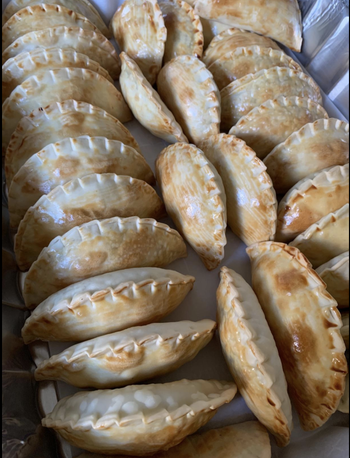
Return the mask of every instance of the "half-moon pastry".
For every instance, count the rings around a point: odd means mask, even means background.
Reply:
[[[185,437],[195,432],[209,421],[223,404],[228,403],[234,398],[237,388],[233,383],[227,382],[196,380],[183,380],[164,384],[135,385],[113,390],[101,390],[89,392],[81,392],[65,398],[58,402],[53,411],[42,420],[43,426],[53,428],[65,439],[71,444],[93,452],[142,455],[151,454],[168,449],[179,444]]]
[[[349,307],[349,253],[348,251],[339,255],[317,268],[316,271],[321,278],[326,283],[328,292],[334,297],[338,304],[338,308],[345,308]]]
[[[15,239],[15,245],[14,249],[18,265],[21,270],[28,270],[33,262],[37,259],[40,253],[56,236],[64,234],[74,227],[95,219],[104,219],[116,216],[123,217],[137,216],[141,218],[149,218],[160,219],[165,213],[164,205],[154,189],[144,181],[129,177],[110,173],[104,174],[93,174],[72,180],[61,186],[55,187],[48,195],[44,195],[37,201],[35,205],[29,208],[19,226]]]
[[[220,276],[220,284],[217,291],[217,318],[221,344],[226,361],[240,393],[244,398],[249,408],[259,420],[276,438],[277,443],[281,446],[286,446],[289,442],[293,426],[292,419],[292,409],[287,390],[287,383],[283,371],[282,365],[275,342],[257,298],[252,289],[239,274],[223,266]]]
[[[281,243],[271,242],[263,242],[249,247],[247,251],[252,263],[252,277],[253,287],[261,305],[277,345],[288,384],[289,393],[300,418],[301,426],[307,431],[315,429],[323,425],[336,410],[344,392],[347,363],[344,353],[345,347],[340,331],[342,324],[336,301],[326,290],[326,285],[315,272],[305,257],[295,248]]]
[[[216,268],[224,257],[224,247],[227,243],[226,236],[226,200],[224,187],[221,179],[215,168],[208,160],[201,150],[193,145],[179,143],[165,148],[159,156],[156,162],[156,173],[168,214],[173,220],[177,228],[200,257],[209,271]]]

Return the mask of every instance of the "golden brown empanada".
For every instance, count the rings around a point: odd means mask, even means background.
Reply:
[[[248,0],[243,5],[241,1],[237,0],[232,0],[228,2],[224,0],[197,0],[195,3],[195,12],[200,16],[209,19],[213,19],[233,27],[249,30],[268,36],[276,40],[295,51],[301,52],[302,40],[302,29],[301,14],[297,0]]]
[[[30,76],[39,74],[47,70],[54,70],[59,68],[72,67],[88,69],[100,74],[112,83],[114,83],[108,72],[96,62],[85,55],[72,50],[55,48],[43,49],[40,48],[29,53],[22,53],[17,56],[6,61],[2,68],[2,101],[4,101],[18,85],[22,84]]]
[[[193,8],[187,3],[181,0],[159,0],[158,3],[164,19],[164,23],[167,30],[167,37],[165,45],[164,58],[164,64],[172,59],[180,55],[192,55],[199,58],[202,58],[204,41],[202,24],[199,18],[194,12]]]
[[[349,349],[349,312],[345,312],[341,314],[343,325],[341,329],[341,334],[343,338],[346,348]]]
[[[2,52],[18,38],[30,32],[47,28],[58,26],[79,27],[85,30],[98,31],[98,29],[85,17],[65,7],[58,5],[53,5],[41,3],[41,4],[25,7],[13,15],[2,27]]]
[[[232,82],[244,77],[249,74],[254,74],[264,69],[269,69],[275,67],[282,67],[289,68],[296,71],[301,72],[301,67],[295,61],[280,50],[258,46],[248,46],[239,48],[233,51],[228,52],[212,63],[207,69],[212,73],[219,90],[223,89]]]
[[[335,257],[349,250],[349,203],[335,211],[328,214],[312,225],[292,241],[290,245],[299,249],[308,259],[315,269]]]
[[[81,178],[92,173],[115,173],[119,175],[127,175],[154,184],[154,176],[144,157],[132,148],[118,141],[107,139],[103,137],[93,137],[83,136],[75,138],[67,138],[55,144],[51,144],[28,159],[12,180],[9,190],[8,200],[11,228],[17,228],[28,209],[38,201],[40,197],[48,193],[58,186],[62,185],[75,178]]]
[[[224,256],[224,248],[227,242],[226,237],[226,200],[224,187],[221,179],[214,166],[210,163],[201,150],[194,146],[183,143],[179,143],[163,149],[156,162],[156,173],[168,214],[173,220],[177,228],[200,257],[208,270],[213,270],[219,265]]]
[[[4,154],[11,138],[11,137],[22,117],[28,115],[36,108],[45,107],[51,103],[72,99],[84,102],[90,103],[103,109],[122,122],[127,122],[132,119],[132,115],[121,94],[114,85],[102,76],[90,70],[75,68],[62,68],[62,69],[46,71],[39,75],[35,75],[29,78],[16,88],[6,100],[3,105],[2,118],[3,138],[2,142]]]
[[[311,174],[323,169],[336,165],[343,165],[349,162],[349,124],[339,120],[333,118],[329,119],[320,119],[311,124],[304,125],[299,131],[293,133],[284,143],[277,145],[265,159],[264,162],[270,175],[277,193],[285,193],[294,185],[299,181]]]
[[[9,59],[16,56],[21,53],[43,48],[49,48],[72,49],[86,55],[91,59],[97,62],[110,73],[111,77],[115,80],[119,77],[120,71],[120,64],[117,52],[109,40],[99,32],[85,30],[79,27],[71,27],[59,26],[31,32],[20,37],[2,53],[2,65]]]
[[[249,247],[247,251],[252,263],[252,276],[253,286],[275,339],[288,384],[289,393],[299,415],[302,428],[306,430],[313,430],[324,424],[337,408],[344,391],[347,366],[344,354],[345,346],[340,333],[341,321],[336,302],[326,290],[326,285],[312,269],[311,265],[298,249],[281,243],[271,242],[263,242]]]
[[[49,144],[59,142],[66,138],[74,138],[86,135],[91,137],[102,136],[110,140],[117,140],[141,153],[139,145],[126,127],[118,120],[102,109],[84,102],[78,102],[74,100],[66,100],[61,103],[55,102],[44,108],[40,107],[21,119],[12,137],[6,152],[5,167],[7,187],[9,187],[13,178],[22,166],[30,157],[43,149]]]
[[[346,385],[344,394],[342,398],[338,407],[338,410],[343,413],[348,414],[349,414],[349,372],[346,377]]]
[[[159,376],[173,371],[190,361],[211,341],[216,329],[216,323],[211,320],[203,320],[198,322],[184,321],[179,322],[151,324],[140,327],[135,327],[115,333],[106,335],[69,347],[64,351],[42,362],[35,371],[35,380],[60,380],[80,388],[92,387],[97,388],[115,388],[135,383]]]
[[[183,380],[164,384],[135,385],[113,390],[101,390],[90,392],[81,392],[63,399],[56,405],[53,411],[42,420],[43,426],[53,428],[65,439],[71,444],[93,452],[106,453],[148,455],[176,446],[187,436],[194,433],[214,416],[220,406],[231,401],[235,396],[237,389],[234,383],[227,382],[196,380]]]
[[[110,27],[121,51],[124,51],[135,61],[150,84],[153,85],[162,66],[162,64],[167,36],[167,30],[165,26],[161,10],[156,0],[125,0],[119,7],[111,20]]]
[[[28,270],[33,262],[37,259],[42,249],[47,246],[56,236],[65,234],[69,230],[76,226],[92,220],[110,218],[115,216],[124,217],[137,216],[141,218],[150,218],[159,219],[164,216],[165,210],[163,203],[153,188],[145,182],[131,177],[109,173],[105,174],[94,174],[75,179],[62,186],[55,187],[48,195],[44,195],[37,201],[35,205],[29,208],[19,226],[15,239],[15,252],[18,265],[21,270]]]
[[[266,172],[266,168],[261,160],[257,158],[253,150],[246,145],[244,141],[227,134],[221,134],[210,137],[201,144],[202,150],[217,170],[223,181],[227,202],[227,217],[228,223],[233,232],[247,245],[260,241],[273,240],[276,231],[277,209],[276,196],[270,179]]]
[[[258,421],[249,421],[218,429],[206,431],[205,433],[193,435],[187,438],[177,446],[172,448],[165,452],[160,452],[152,456],[154,458],[252,458],[271,458],[271,448],[269,436],[265,428]],[[77,458],[105,458],[105,455],[84,453]],[[124,455],[113,455],[109,458],[128,458]]]
[[[342,166],[334,166],[313,174],[297,183],[284,197],[281,201],[278,208],[278,214],[276,238],[277,241],[288,242],[292,240],[311,226],[329,213],[338,209],[349,202],[349,164]]]
[[[234,135],[244,140],[256,153],[259,158],[264,159],[271,152],[273,148],[287,139],[291,134],[299,129],[306,124],[321,118],[328,118],[326,111],[319,105],[308,99],[296,97],[292,97],[286,98],[281,96],[274,100],[269,100],[253,110],[241,119],[228,133]]]
[[[182,302],[193,287],[195,278],[191,276],[186,276],[174,271],[151,267],[144,268],[132,268],[113,272],[90,278],[71,285],[53,294],[36,308],[26,321],[22,331],[22,336],[25,343],[29,343],[36,340],[53,341],[82,341],[102,335],[136,326],[157,322],[169,314]]]
[[[120,82],[122,93],[132,112],[136,119],[147,129],[154,135],[161,138],[170,143],[183,142],[188,141],[183,132],[181,127],[176,121],[173,115],[168,109],[159,96],[144,76],[138,66],[126,53],[122,52],[120,56],[122,63],[122,70],[120,78]]]
[[[107,38],[111,38],[112,34],[111,33],[98,12],[91,3],[87,0],[45,0],[44,4],[50,4],[59,5],[63,6],[84,16],[92,22]],[[4,25],[10,17],[11,17],[23,8],[28,6],[41,4],[40,0],[11,0],[7,5],[3,13],[2,18],[2,24]]]
[[[290,97],[295,96],[309,99],[316,103],[322,104],[322,96],[319,88],[312,78],[308,77],[305,73],[296,71],[289,68],[274,67],[267,70],[262,70],[254,74],[250,74],[238,80],[234,81],[220,91],[221,101],[221,129],[227,131],[241,119],[257,107],[269,100],[278,98],[280,96]]]
[[[179,56],[166,64],[159,73],[157,81],[157,89],[162,99],[171,111],[182,128],[187,138],[192,142],[197,145],[206,138],[212,135],[219,133],[221,111],[220,106],[220,94],[211,74],[200,60],[192,56]]]
[[[272,39],[250,32],[235,28],[231,28],[222,32],[213,39],[204,54],[203,58],[203,62],[209,67],[212,63],[226,55],[228,52],[232,52],[239,48],[245,47],[258,46],[265,48],[271,48],[276,50],[280,50],[280,48]]]
[[[281,446],[286,446],[289,442],[293,426],[292,419],[292,409],[287,390],[287,383],[283,371],[282,365],[275,342],[260,305],[252,289],[239,274],[223,266],[220,276],[220,284],[217,291],[217,318],[221,344],[226,361],[240,393],[244,398],[248,406],[259,420],[276,438],[277,443]]]
[[[75,227],[62,236],[56,237],[47,247],[43,249],[38,259],[34,262],[25,278],[23,293],[26,306],[32,308],[38,305],[52,294],[72,284],[93,276],[117,270],[135,267],[163,267],[177,259],[187,256],[186,246],[180,234],[166,225],[149,218],[141,219],[137,217],[121,218],[116,217],[108,219],[91,221],[80,226]]]
[[[231,28],[231,27],[225,24],[223,24],[217,21],[205,19],[200,17],[201,24],[202,24],[204,40],[204,50],[209,46],[214,37],[223,32]]]
[[[339,255],[317,268],[316,271],[321,278],[326,283],[328,292],[334,297],[338,304],[339,309],[349,307],[349,251],[348,251]]]

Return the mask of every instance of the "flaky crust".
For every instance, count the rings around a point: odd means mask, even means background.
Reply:
[[[349,307],[349,250],[348,252],[343,253],[317,268],[316,271],[318,274],[327,285],[327,289],[337,302],[339,308],[344,308]]]
[[[252,263],[253,288],[263,309],[277,345],[289,387],[289,392],[299,415],[302,427],[306,430],[313,430],[324,424],[337,408],[344,391],[347,366],[344,354],[345,346],[340,334],[341,320],[336,301],[329,294],[324,283],[311,267],[309,262],[298,249],[281,243],[271,242],[264,242],[249,247],[247,251]]]

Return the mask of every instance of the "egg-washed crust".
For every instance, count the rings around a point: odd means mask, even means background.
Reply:
[[[317,268],[316,271],[318,274],[327,285],[327,289],[332,296],[336,299],[339,308],[345,308],[349,307],[349,251],[347,251],[334,258]]]

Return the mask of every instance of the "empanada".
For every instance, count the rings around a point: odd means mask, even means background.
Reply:
[[[39,74],[47,70],[54,70],[59,68],[72,67],[88,69],[100,74],[112,83],[114,83],[108,72],[96,62],[85,55],[72,50],[55,48],[43,49],[40,48],[29,53],[22,53],[17,56],[6,61],[2,68],[2,101],[4,101],[18,85],[22,84],[30,76]]]
[[[167,36],[167,30],[165,26],[161,10],[156,0],[125,0],[119,7],[111,20],[110,27],[121,51],[124,51],[137,63],[146,79],[153,85],[162,66],[162,64]]]
[[[139,382],[165,374],[175,370],[195,358],[199,351],[209,343],[215,333],[216,323],[211,320],[204,320],[197,322],[185,321],[179,322],[150,324],[146,326],[132,328],[112,334],[105,335],[73,346],[41,363],[35,371],[35,380],[60,380],[80,388],[115,388]]]
[[[226,237],[226,223],[227,219],[225,190],[221,179],[214,166],[210,163],[201,150],[192,145],[180,143],[164,148],[156,162],[156,173],[168,214],[173,220],[177,228],[200,257],[208,270],[213,270],[219,265],[224,256],[224,248],[227,242]]]
[[[228,223],[233,232],[247,245],[260,241],[273,240],[276,231],[277,209],[276,196],[270,179],[266,172],[266,168],[261,160],[257,158],[253,150],[246,145],[244,141],[227,134],[221,134],[210,137],[201,144],[202,150],[217,170],[223,181],[227,202],[227,217]]]
[[[177,446],[170,449],[168,451],[155,454],[152,458],[271,458],[271,448],[269,436],[265,428],[258,421],[250,421],[214,430],[210,430],[204,433],[193,435],[187,438]],[[106,458],[106,455],[83,453],[77,458]],[[109,458],[127,458],[125,455],[113,455]],[[136,458],[128,456],[128,458]]]
[[[211,64],[207,69],[212,73],[219,90],[224,88],[232,82],[244,77],[249,74],[254,74],[264,69],[269,69],[275,67],[282,67],[289,68],[296,71],[301,72],[301,67],[295,61],[280,50],[258,46],[249,46],[236,49],[225,54]]]
[[[274,100],[269,100],[253,110],[241,119],[228,133],[234,135],[244,140],[256,153],[259,158],[264,159],[271,152],[273,148],[287,139],[291,134],[299,129],[306,124],[322,118],[329,119],[325,109],[308,98],[291,97],[287,98],[281,96]]]
[[[53,5],[41,3],[36,5],[25,7],[13,15],[2,27],[2,52],[20,37],[30,32],[57,26],[79,27],[85,30],[98,31],[98,29],[85,17],[65,7],[58,5]]]
[[[349,312],[346,312],[341,314],[343,325],[341,329],[341,334],[343,338],[346,348],[349,349]]]
[[[334,297],[338,304],[339,309],[349,307],[349,251],[348,251],[339,255],[317,268],[316,271],[321,278],[326,283],[328,292]]]
[[[53,341],[82,341],[113,332],[122,330],[135,326],[157,322],[173,311],[182,302],[193,287],[195,278],[191,276],[186,276],[174,271],[157,268],[149,267],[147,268],[132,268],[113,272],[90,278],[71,285],[53,294],[36,308],[26,321],[22,331],[22,336],[25,343],[29,343],[36,340]]]
[[[163,67],[158,76],[157,83],[157,89],[162,99],[171,111],[182,128],[187,138],[194,144],[198,144],[207,137],[219,133],[221,111],[220,106],[220,94],[211,74],[200,60],[192,56],[179,56],[170,61]]]
[[[81,178],[92,173],[115,173],[119,175],[127,175],[150,183],[154,183],[154,176],[149,166],[143,157],[132,148],[118,141],[107,139],[103,137],[92,137],[84,136],[75,138],[67,138],[54,144],[49,145],[31,157],[20,169],[13,179],[9,189],[8,200],[11,228],[17,228],[27,210],[39,200],[41,196],[47,194],[56,187],[62,185],[75,178]]]
[[[290,97],[294,96],[309,99],[316,103],[322,104],[322,96],[319,88],[312,78],[308,77],[305,73],[296,71],[289,68],[274,67],[267,70],[262,70],[257,73],[248,75],[231,83],[220,91],[221,101],[221,129],[227,131],[243,117],[247,115],[250,111],[259,106],[268,100],[276,99],[280,96]]]
[[[21,270],[28,270],[33,262],[37,259],[42,249],[47,246],[56,236],[65,234],[69,230],[76,226],[92,220],[110,218],[115,216],[124,217],[137,216],[141,218],[150,218],[159,219],[164,216],[165,211],[163,203],[153,188],[144,181],[125,176],[108,173],[106,174],[94,174],[75,179],[55,188],[47,195],[43,195],[26,213],[19,226],[15,239],[15,252],[18,265]]]
[[[117,140],[141,153],[139,145],[126,127],[118,120],[102,109],[84,102],[78,102],[74,100],[66,100],[61,103],[55,102],[44,108],[40,107],[21,119],[12,137],[6,152],[5,167],[7,187],[9,187],[13,178],[22,166],[30,157],[43,149],[47,145],[61,141],[66,138],[74,138],[85,135],[92,137],[102,136],[110,140]]]
[[[338,409],[340,412],[344,413],[349,414],[349,372],[346,377],[346,385],[344,394],[339,404]]]
[[[292,419],[292,409],[287,390],[287,384],[276,345],[260,305],[252,289],[239,274],[223,266],[220,276],[220,284],[217,291],[217,318],[221,344],[226,361],[239,390],[250,409],[258,419],[276,438],[277,443],[281,446],[286,446],[289,442],[293,426]]]
[[[173,115],[168,109],[159,96],[144,76],[138,66],[126,53],[122,52],[120,56],[122,63],[122,70],[120,78],[120,82],[122,93],[132,112],[136,119],[147,129],[154,135],[161,138],[170,143],[183,142],[188,141],[183,132],[181,127],[176,121]]]
[[[25,278],[23,293],[26,306],[32,308],[38,305],[52,294],[72,284],[93,276],[118,270],[135,267],[164,267],[177,259],[188,256],[186,246],[180,234],[166,225],[149,218],[141,219],[137,217],[121,218],[116,217],[108,219],[91,221],[80,226],[75,227],[62,236],[56,237],[47,247],[43,249],[38,259],[34,262]]]
[[[311,226],[292,241],[290,245],[299,249],[308,259],[315,269],[333,258],[349,250],[349,205],[348,203],[339,209],[325,216]]]
[[[275,147],[264,161],[277,193],[285,193],[296,183],[309,175],[318,171],[334,165],[343,165],[349,162],[349,124],[339,120],[332,118],[330,119],[320,119],[311,124],[304,125],[299,131],[292,133],[285,142]]]
[[[111,33],[98,12],[91,3],[87,0],[45,0],[44,4],[50,4],[59,5],[63,6],[84,16],[92,22],[107,38],[111,38],[112,34]],[[37,5],[43,2],[36,0],[11,0],[7,5],[3,13],[2,18],[2,24],[4,25],[10,17],[11,17],[23,8],[32,5]]]
[[[84,102],[90,103],[103,109],[124,123],[132,120],[132,115],[128,107],[121,94],[113,84],[99,74],[89,70],[77,68],[64,68],[56,70],[49,70],[37,76],[35,75],[29,78],[12,92],[10,96],[3,104],[2,117],[3,138],[2,142],[4,154],[11,138],[11,137],[22,117],[30,114],[34,109],[46,106],[54,102],[61,102],[65,100],[72,99]]]
[[[53,411],[42,420],[43,426],[53,428],[65,439],[71,444],[93,452],[123,454],[143,456],[166,450],[177,445],[187,436],[195,432],[209,421],[223,404],[228,403],[234,398],[237,389],[234,383],[227,382],[196,380],[183,380],[175,382],[161,384],[135,385],[113,390],[102,390],[90,392],[81,392],[65,398],[58,402]]]
[[[212,63],[226,55],[228,52],[232,52],[239,48],[245,47],[258,46],[265,48],[271,48],[276,50],[280,50],[280,48],[272,39],[253,33],[235,28],[229,28],[218,35],[213,39],[204,54],[203,58],[203,62],[209,67]]]
[[[297,183],[284,197],[281,201],[278,208],[278,214],[276,238],[277,241],[288,242],[292,240],[311,226],[329,213],[338,209],[349,202],[349,164],[342,166],[334,166],[313,174]]]
[[[111,77],[115,80],[119,77],[120,71],[120,64],[117,52],[109,40],[99,32],[95,32],[76,27],[72,27],[58,26],[28,33],[19,38],[2,53],[2,65],[10,58],[14,57],[23,52],[29,52],[35,49],[42,48],[51,48],[72,49],[86,55],[91,59],[97,62],[110,73]]]
[[[165,44],[164,59],[164,64],[172,59],[180,55],[192,55],[199,58],[202,58],[204,41],[202,24],[199,18],[194,12],[193,8],[187,3],[181,0],[159,0],[158,3],[163,16],[165,26],[167,30],[167,39]]]
[[[277,345],[288,384],[289,393],[299,415],[302,428],[306,430],[313,430],[324,424],[335,411],[344,392],[347,363],[344,355],[345,347],[340,331],[342,323],[336,302],[326,290],[326,285],[312,269],[310,262],[295,248],[278,242],[263,242],[249,247],[247,251],[252,263],[252,278],[253,286]]]
[[[276,40],[295,51],[301,52],[302,40],[302,27],[301,14],[297,0],[249,0],[244,3],[244,8],[240,0],[232,0],[228,2],[224,0],[197,0],[195,3],[195,12],[202,17],[219,21],[230,26],[253,31],[270,37]]]

